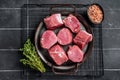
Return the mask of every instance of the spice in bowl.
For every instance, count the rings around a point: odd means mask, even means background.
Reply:
[[[89,6],[87,11],[88,17],[92,23],[97,24],[101,23],[103,20],[103,15],[104,17],[103,12],[103,11],[101,7],[100,6],[96,4],[91,4],[93,5]]]

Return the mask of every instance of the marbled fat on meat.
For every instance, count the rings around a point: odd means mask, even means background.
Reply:
[[[61,19],[61,14],[59,13],[55,14],[52,14],[51,16],[44,18],[44,21],[46,25],[47,29],[54,29],[62,26],[63,24],[62,17]]]
[[[92,34],[89,33],[83,30],[80,30],[78,34],[77,34],[73,40],[74,43],[78,45],[82,50],[88,42],[92,41]]]
[[[64,64],[62,63],[67,62],[68,58],[65,52],[61,46],[57,44],[57,45],[54,46],[48,50],[49,54],[56,64],[59,65]]]
[[[80,23],[78,19],[74,16],[71,14],[63,20],[63,22],[67,28],[68,27],[73,33],[78,33],[80,30]]]

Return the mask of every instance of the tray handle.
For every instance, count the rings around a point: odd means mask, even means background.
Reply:
[[[59,4],[51,6],[49,12],[50,10],[50,14],[57,13],[55,12],[65,13],[69,13],[67,12],[72,13],[76,13],[76,7],[74,5],[68,4]],[[66,10],[59,10],[61,11],[57,10],[54,10],[54,8],[59,8],[60,7],[71,7],[72,9],[72,11]]]
[[[66,69],[68,68],[61,70],[63,69],[57,69],[53,66],[52,65],[52,70],[55,74],[64,75],[73,74],[78,71],[78,69],[79,63],[78,63],[71,69]],[[60,71],[57,71],[58,70]]]

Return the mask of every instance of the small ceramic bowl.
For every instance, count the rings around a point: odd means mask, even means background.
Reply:
[[[99,24],[103,22],[104,18],[104,13],[103,9],[99,4],[95,3],[94,3],[90,5],[89,5],[87,9],[87,13],[88,19],[89,19],[91,23],[95,24]],[[98,10],[98,12],[95,11]],[[91,10],[91,11],[90,12],[90,10]]]

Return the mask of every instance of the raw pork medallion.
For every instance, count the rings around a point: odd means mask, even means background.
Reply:
[[[80,23],[78,19],[74,16],[71,14],[63,20],[63,22],[67,28],[68,27],[73,33],[78,33],[80,30]]]
[[[57,45],[54,46],[48,50],[49,54],[53,60],[54,60],[57,65],[60,65],[64,63],[65,62],[67,62],[68,58],[65,52],[61,46],[57,44]]]
[[[61,29],[58,33],[57,38],[58,36],[58,43],[62,45],[66,45],[71,43],[72,41],[72,34],[70,30],[66,28]]]
[[[74,45],[72,46],[70,46],[68,52],[67,50],[68,57],[71,61],[76,62],[81,62],[83,59],[83,55],[84,55],[82,51],[78,46]]]
[[[52,46],[57,42],[57,38],[56,34],[52,31],[50,30],[46,30],[42,35],[41,39],[40,40],[41,47],[45,49],[48,49]]]
[[[80,31],[75,37],[73,40],[75,44],[77,44],[82,50],[88,42],[92,41],[92,34],[90,34],[84,30],[80,30]]]
[[[63,24],[62,17],[61,19],[61,14],[59,13],[57,14],[52,14],[51,16],[44,18],[44,21],[46,25],[47,29],[54,29],[62,26]]]

